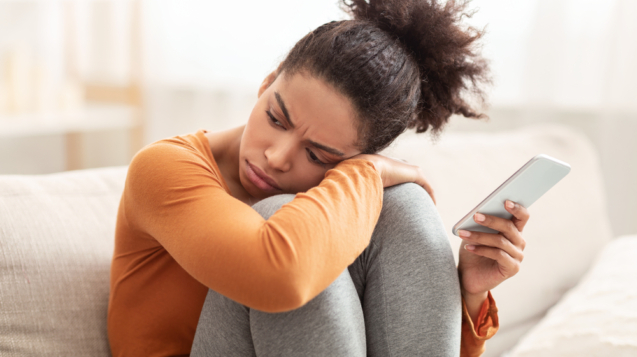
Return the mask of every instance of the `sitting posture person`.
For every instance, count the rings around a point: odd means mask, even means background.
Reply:
[[[433,192],[418,167],[377,154],[408,128],[438,133],[452,114],[481,118],[463,96],[482,92],[478,86],[487,79],[487,65],[474,48],[480,33],[459,23],[466,6],[451,0],[443,4],[433,0],[355,0],[345,3],[354,19],[323,24],[300,40],[274,72],[264,79],[246,125],[222,132],[199,132],[158,141],[144,148],[131,161],[118,213],[108,316],[109,339],[113,356],[417,356],[478,356],[484,351],[484,342],[498,330],[497,309],[489,291],[519,270],[525,243],[520,233],[530,217],[525,207],[507,201],[512,220],[478,215],[474,218],[501,234],[464,232],[457,268],[433,199]]]

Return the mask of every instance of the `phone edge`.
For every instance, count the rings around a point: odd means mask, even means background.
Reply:
[[[540,159],[547,159],[556,163],[564,166],[568,168],[567,174],[571,170],[571,166],[567,163],[555,158],[545,154],[538,154],[529,160],[516,171],[508,178],[503,182],[485,198],[462,218],[452,227],[452,233],[456,236],[458,236],[458,228],[474,215],[482,206],[484,204],[493,196],[499,193],[506,185],[510,181],[518,177],[525,168],[531,165],[535,162]]]

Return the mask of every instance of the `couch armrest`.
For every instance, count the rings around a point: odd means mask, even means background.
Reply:
[[[48,175],[0,175],[0,354],[10,356],[37,356],[46,355],[69,356],[110,356],[106,327],[110,267],[113,251],[116,214],[126,175],[126,167],[117,167],[67,172]]]
[[[541,356],[545,357],[588,356],[637,356],[637,265],[634,260],[637,255],[637,235],[621,237],[611,241],[599,255],[594,265],[577,286],[570,290],[560,302],[550,310],[546,316],[524,337],[511,353],[509,357]]]

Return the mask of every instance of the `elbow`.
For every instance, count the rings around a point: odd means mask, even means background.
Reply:
[[[270,286],[277,288],[269,290],[268,295],[270,295],[270,303],[266,304],[265,308],[259,310],[272,313],[284,312],[297,309],[308,303],[315,295],[307,279],[294,272],[286,272],[277,276]]]
[[[313,298],[309,291],[310,289],[306,285],[308,284],[293,284],[288,290],[284,300],[285,305],[285,311],[295,310],[303,306],[309,302]]]
[[[261,282],[261,295],[266,309],[258,309],[267,312],[283,312],[297,309],[305,305],[327,286],[321,286],[321,272],[314,257],[306,252],[300,252],[294,243],[293,239],[273,229],[270,225],[265,224],[262,245],[265,251],[267,265],[261,267],[257,273]]]

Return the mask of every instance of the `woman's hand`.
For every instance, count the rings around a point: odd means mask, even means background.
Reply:
[[[500,232],[496,234],[460,230],[459,235],[463,240],[460,247],[458,267],[462,291],[469,313],[474,321],[482,304],[487,296],[487,292],[497,286],[505,280],[513,276],[519,271],[521,263],[524,257],[523,253],[526,243],[521,234],[530,216],[526,208],[514,202],[506,201],[504,208],[514,216],[510,220],[478,213],[473,217],[477,223]]]
[[[424,188],[430,196],[435,204],[436,202],[433,189],[429,183],[425,178],[419,166],[409,164],[403,161],[402,161],[378,154],[360,154],[352,158],[355,159],[364,159],[372,162],[380,174],[383,183],[383,187],[388,187],[407,182],[413,182]]]

